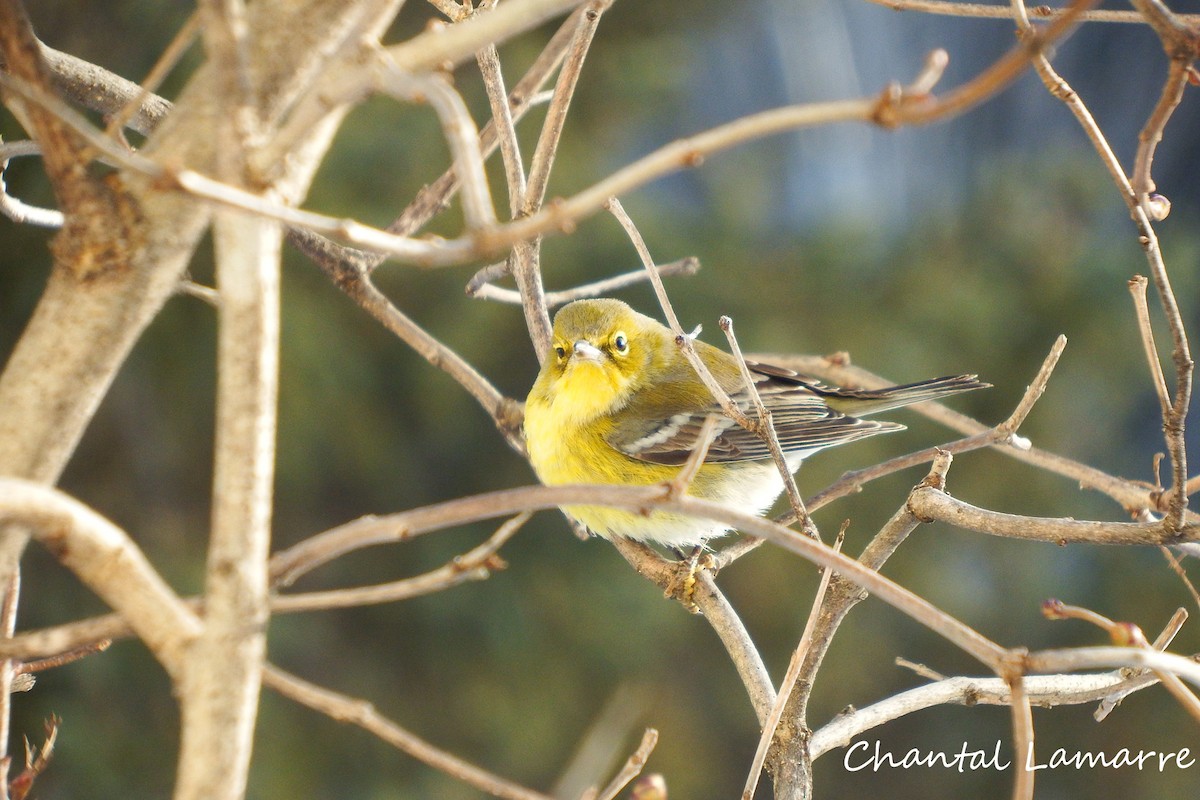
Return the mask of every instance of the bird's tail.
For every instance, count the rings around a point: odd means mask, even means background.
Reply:
[[[853,416],[862,416],[928,400],[936,399],[963,392],[990,387],[991,384],[979,381],[976,375],[958,375],[938,378],[878,389],[852,389],[817,386],[811,387],[836,411]]]

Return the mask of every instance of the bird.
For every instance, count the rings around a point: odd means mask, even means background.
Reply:
[[[768,510],[785,487],[765,441],[723,413],[721,406],[678,347],[673,330],[615,298],[577,300],[562,307],[553,318],[551,347],[525,402],[524,432],[529,460],[540,481],[547,486],[586,483],[642,486],[668,482],[677,477],[697,446],[707,417],[715,417],[709,448],[687,488],[687,494],[758,515]],[[789,470],[795,474],[804,458],[822,449],[905,428],[899,423],[864,419],[860,416],[989,386],[974,375],[950,376],[873,390],[834,387],[786,368],[748,360],[744,362],[773,424]],[[621,537],[676,549],[702,547],[711,538],[728,533],[729,525],[660,509],[647,512],[598,506],[570,505],[562,509],[601,538]],[[757,414],[737,357],[692,337],[696,354],[737,407],[752,419]]]

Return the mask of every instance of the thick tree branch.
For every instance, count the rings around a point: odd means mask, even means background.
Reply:
[[[186,669],[189,650],[201,631],[200,619],[169,588],[126,534],[110,522],[82,504],[54,489],[26,480],[0,478],[0,523],[22,525],[102,599],[121,614],[169,673],[178,679]]]

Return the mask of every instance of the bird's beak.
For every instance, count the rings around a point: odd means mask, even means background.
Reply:
[[[573,359],[578,359],[586,361],[601,362],[603,358],[603,352],[584,338],[573,343]]]

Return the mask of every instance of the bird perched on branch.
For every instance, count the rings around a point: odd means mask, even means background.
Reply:
[[[710,445],[688,488],[688,494],[759,515],[771,506],[784,487],[766,441],[724,414],[719,403],[681,351],[670,329],[613,298],[570,302],[555,315],[552,347],[525,403],[525,434],[530,460],[540,480],[547,485],[578,483],[646,485],[673,480],[696,448],[707,417],[715,416]],[[844,389],[826,385],[787,369],[746,361],[754,385],[772,419],[788,468],[795,473],[803,459],[818,450],[905,428],[897,423],[859,419],[864,415],[988,386],[973,375],[946,377],[875,390]],[[659,510],[646,513],[599,506],[569,506],[565,510],[602,538],[623,537],[679,548],[696,546],[729,530],[722,523]],[[693,340],[695,352],[733,402],[752,420],[756,413],[737,358],[719,349]]]

